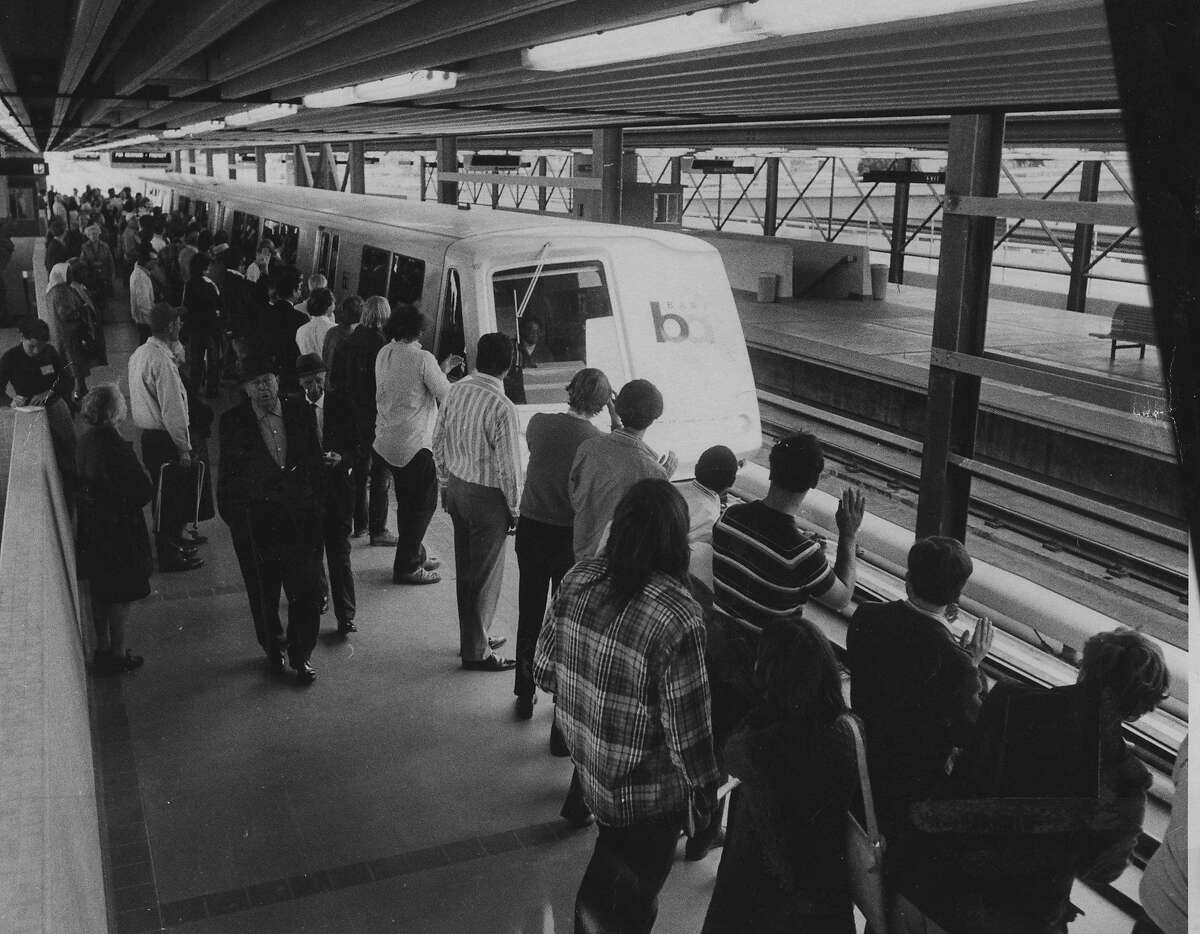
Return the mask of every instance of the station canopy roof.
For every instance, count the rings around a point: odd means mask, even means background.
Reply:
[[[443,134],[459,137],[459,146],[588,146],[593,128],[619,125],[637,146],[714,144],[935,146],[944,141],[948,114],[994,108],[1009,112],[1009,139],[1022,145],[1121,146],[1116,86],[1103,0],[766,0],[718,5],[709,0],[82,0],[7,0],[0,9],[0,144],[11,150],[68,151],[99,147],[223,149],[361,140],[418,147]]]

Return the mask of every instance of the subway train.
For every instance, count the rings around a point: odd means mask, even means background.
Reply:
[[[521,426],[536,412],[562,410],[565,387],[573,372],[586,365],[604,370],[615,388],[634,378],[650,379],[664,394],[664,415],[647,433],[646,442],[661,453],[671,449],[679,456],[680,476],[687,476],[703,449],[721,443],[743,456],[757,452],[762,442],[757,397],[742,329],[722,260],[713,247],[680,233],[512,212],[473,210],[393,198],[186,176],[144,178],[147,196],[166,212],[176,210],[228,235],[245,258],[252,257],[259,238],[269,235],[287,261],[306,273],[323,273],[336,294],[380,295],[419,306],[430,322],[421,342],[440,359],[453,352],[471,357],[479,335],[497,330],[516,338],[519,318],[538,319],[550,360],[521,372]]]

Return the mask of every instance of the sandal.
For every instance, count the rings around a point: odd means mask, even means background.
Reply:
[[[393,583],[400,584],[409,584],[420,585],[438,583],[441,579],[440,575],[436,571],[428,570],[422,567],[410,573],[397,575],[393,576]]]

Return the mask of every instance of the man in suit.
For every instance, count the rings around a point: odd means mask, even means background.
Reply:
[[[340,635],[344,637],[358,630],[354,622],[356,606],[350,542],[354,504],[354,489],[350,471],[359,461],[361,454],[352,404],[348,398],[332,390],[325,390],[326,370],[321,356],[311,353],[300,356],[296,362],[296,372],[304,397],[314,416],[326,470],[326,493],[322,531],[328,571],[328,586]]]
[[[274,672],[282,672],[285,656],[303,684],[311,684],[317,675],[309,660],[318,635],[322,600],[319,583],[322,540],[322,514],[325,501],[324,463],[313,417],[302,399],[282,397],[271,360],[252,353],[242,363],[241,387],[247,397],[220,417],[220,460],[218,478],[218,510],[228,525],[245,583],[258,639]],[[279,607],[281,587],[288,597],[286,635],[280,621]]]
[[[937,536],[918,540],[909,551],[906,580],[907,600],[860,605],[851,622],[847,638],[848,661],[851,672],[851,705],[865,724],[869,769],[879,818],[890,843],[906,829],[908,805],[930,796],[947,773],[955,750],[965,747],[979,712],[986,686],[978,667],[992,643],[992,625],[982,617],[971,634],[956,638],[950,626],[957,613],[957,601],[972,571],[972,562],[963,545],[953,538]]]

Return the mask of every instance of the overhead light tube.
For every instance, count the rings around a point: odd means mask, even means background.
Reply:
[[[276,103],[253,108],[243,111],[227,114],[224,119],[225,125],[241,127],[256,123],[278,119],[293,115],[299,110],[298,105],[289,103]]]
[[[225,128],[225,121],[220,119],[203,121],[163,131],[161,135],[162,139],[174,139],[217,131]]]
[[[458,73],[452,71],[425,70],[410,72],[377,80],[306,95],[302,99],[304,107],[321,108],[347,106],[360,102],[372,102],[404,99],[454,89],[457,83]]]

